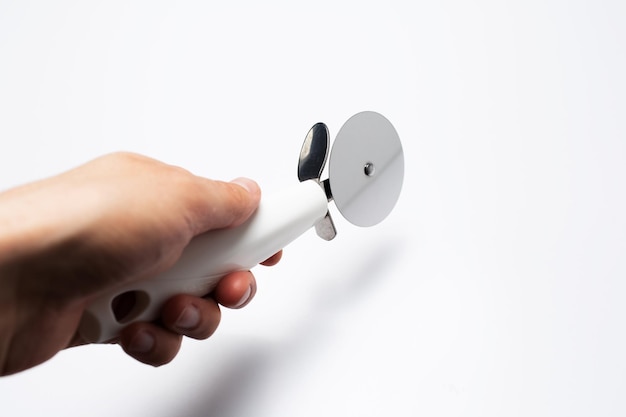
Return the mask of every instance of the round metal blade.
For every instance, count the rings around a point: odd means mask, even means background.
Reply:
[[[372,226],[382,221],[391,211],[397,202],[402,186],[404,171],[404,159],[402,146],[398,135],[392,124],[383,116],[376,112],[366,111],[354,115],[342,126],[333,144],[329,162],[329,182],[332,195],[339,210],[346,219],[357,226]]]

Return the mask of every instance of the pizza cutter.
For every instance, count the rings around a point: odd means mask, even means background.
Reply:
[[[244,224],[235,228],[215,230],[195,237],[185,249],[177,263],[171,268],[148,280],[125,284],[96,299],[84,312],[79,328],[80,333],[88,342],[104,342],[115,338],[124,327],[133,322],[156,320],[166,299],[181,293],[203,296],[209,293],[224,275],[235,270],[248,270],[273,255],[312,227],[325,241],[336,237],[336,229],[329,212],[328,203],[333,200],[339,211],[348,221],[358,226],[373,226],[386,218],[396,204],[402,185],[404,173],[404,160],[402,147],[398,134],[390,122],[379,113],[367,111],[356,114],[346,121],[338,133],[328,158],[329,133],[325,124],[317,123],[309,131],[305,138],[300,154],[298,166],[298,184],[271,195],[263,196],[257,210]],[[327,159],[329,159],[328,179],[320,180]]]

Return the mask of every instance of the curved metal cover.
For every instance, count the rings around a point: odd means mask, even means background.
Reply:
[[[355,114],[344,124],[337,135],[331,151],[329,163],[329,179],[331,191],[336,205],[343,216],[354,225],[366,227],[374,225],[384,220],[394,207],[398,199],[402,187],[404,172],[404,161],[402,145],[394,127],[385,117],[375,112],[368,111]]]
[[[298,177],[301,182],[312,179],[319,181],[322,171],[326,162],[329,145],[329,134],[327,126],[323,123],[316,123],[309,131],[304,140],[301,150],[298,165]]]

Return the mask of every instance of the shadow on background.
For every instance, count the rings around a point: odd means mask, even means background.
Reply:
[[[211,381],[196,381],[197,391],[186,397],[180,396],[184,403],[176,407],[176,415],[184,417],[224,417],[250,415],[248,408],[251,400],[255,403],[272,400],[262,399],[263,388],[272,376],[284,369],[294,369],[310,362],[306,358],[315,358],[322,347],[331,343],[332,333],[320,315],[334,315],[347,310],[353,305],[364,301],[388,279],[386,272],[399,259],[407,243],[401,238],[391,241],[380,242],[370,251],[362,255],[363,262],[355,263],[353,273],[343,273],[334,280],[332,285],[320,289],[318,295],[295,332],[291,333],[289,338],[280,343],[269,346],[265,343],[247,339],[245,343],[234,344],[231,363],[227,363],[222,366],[222,375],[211,375]]]

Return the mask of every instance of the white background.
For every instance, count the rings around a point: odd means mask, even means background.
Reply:
[[[626,194],[626,3],[620,0],[445,1],[143,1],[0,1],[0,189],[57,173],[115,149],[140,152],[212,178],[253,177],[268,191],[294,183],[301,140],[314,122],[325,121],[334,136],[346,118],[361,110],[377,110],[392,120],[404,144],[406,171],[403,192],[395,210],[383,224],[364,230],[343,221],[332,206],[340,235],[328,244],[309,232],[289,246],[277,267],[255,269],[260,288],[253,304],[240,311],[226,311],[216,335],[204,342],[186,340],[176,361],[157,370],[133,361],[116,346],[91,346],[64,351],[45,364],[24,373],[0,379],[0,413],[4,416],[384,416],[617,416],[626,414]]]

